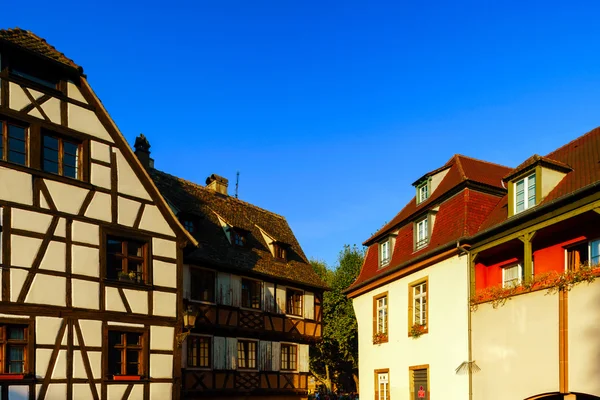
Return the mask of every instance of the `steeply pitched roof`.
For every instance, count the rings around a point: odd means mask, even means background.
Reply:
[[[510,171],[510,168],[496,164],[456,154],[443,166],[423,176],[427,177],[449,168],[448,172],[444,178],[426,201],[416,205],[416,199],[412,198],[404,208],[388,223],[363,244],[368,245],[393,229],[399,227],[416,214],[429,208],[434,204],[444,195],[449,191],[463,182],[470,181],[498,189],[503,189],[501,178]]]
[[[558,184],[538,205],[543,205],[568,195],[584,187],[600,180],[600,127],[599,127],[577,138],[569,143],[546,155],[543,159],[548,159],[566,166],[571,169]],[[488,229],[508,219],[508,196],[505,196],[492,212],[482,225],[481,229]]]
[[[36,54],[53,60],[70,67],[81,70],[81,67],[74,63],[74,61],[68,58],[54,47],[47,43],[46,40],[29,31],[18,28],[12,29],[0,29],[0,40],[25,49]]]
[[[567,172],[571,170],[570,166],[564,163],[554,160],[553,159],[535,154],[511,171],[504,177],[503,176],[503,181],[508,181],[512,178],[531,167],[535,165],[540,164],[560,171]]]
[[[165,198],[184,215],[194,216],[197,229],[194,235],[199,243],[199,247],[186,255],[186,260],[195,262],[199,264],[208,263],[214,266],[221,266],[241,271],[247,271],[282,279],[317,288],[326,288],[326,285],[313,270],[285,218],[281,216],[230,196],[223,195],[207,188],[154,169],[149,169],[148,172]],[[218,217],[233,226],[248,231],[246,246],[242,247],[233,246],[229,243]],[[274,240],[289,245],[287,256],[288,262],[278,261],[272,256],[261,230]]]

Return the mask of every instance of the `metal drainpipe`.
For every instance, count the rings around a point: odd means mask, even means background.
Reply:
[[[469,400],[472,400],[473,396],[472,389],[472,364],[471,366],[472,358],[472,337],[471,314],[471,307],[470,303],[471,295],[471,258],[470,245],[465,245],[469,247],[466,248],[460,245],[460,241],[457,241],[457,248],[465,253],[467,257],[467,296],[468,330],[468,368],[469,390]]]

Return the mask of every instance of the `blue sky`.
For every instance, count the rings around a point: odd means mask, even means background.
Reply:
[[[0,24],[3,28],[19,26],[37,33],[83,67],[91,84],[131,144],[141,131],[149,138],[157,168],[201,184],[213,172],[230,179],[230,192],[234,191],[236,171],[240,171],[239,198],[285,216],[308,256],[334,264],[342,245],[363,242],[401,209],[414,194],[412,181],[443,164],[456,152],[514,167],[534,153],[545,154],[600,124],[600,26],[597,22],[600,3],[591,1],[368,1],[192,1],[53,2],[32,0],[2,4]]]

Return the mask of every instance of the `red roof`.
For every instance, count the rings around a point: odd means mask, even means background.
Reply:
[[[571,169],[562,180],[538,205],[542,205],[572,193],[577,190],[600,180],[600,126],[543,157],[541,159],[549,159],[568,167]],[[508,219],[507,195],[500,202],[482,225],[480,229],[487,229]],[[525,169],[520,165],[521,170]]]
[[[503,189],[502,182],[502,177],[508,173],[511,169],[507,167],[492,163],[475,159],[461,155],[454,155],[444,166],[429,173],[423,177],[427,177],[448,168],[449,170],[444,178],[430,196],[427,200],[417,205],[415,197],[386,225],[364,243],[364,245],[369,245],[386,234],[393,229],[396,229],[412,217],[438,203],[438,199],[449,191],[457,186],[462,182],[469,181],[478,183],[499,189]]]
[[[472,235],[477,232],[481,224],[497,204],[500,199],[499,196],[480,192],[476,190],[465,188],[454,196],[441,203],[437,213],[429,245],[414,253],[413,224],[408,222],[399,229],[392,255],[392,259],[388,266],[380,269],[378,265],[378,243],[371,244],[368,249],[363,267],[358,277],[351,287],[355,287],[408,261],[412,259],[449,243],[454,242],[461,238]]]

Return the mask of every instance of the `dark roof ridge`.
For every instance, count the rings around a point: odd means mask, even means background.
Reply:
[[[587,136],[596,133],[600,130],[600,126],[597,127],[576,138],[556,149],[547,154],[545,157],[549,158],[553,158],[550,156],[553,155],[564,149]]]
[[[283,220],[286,220],[284,216],[265,209],[248,202],[239,199],[228,195],[226,199],[233,200],[246,206],[249,206],[260,211],[274,216]],[[176,176],[160,170],[154,168],[154,171],[168,176],[189,185],[201,190],[209,191],[211,190],[206,187],[196,183]]]

